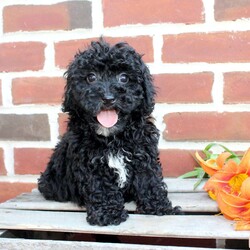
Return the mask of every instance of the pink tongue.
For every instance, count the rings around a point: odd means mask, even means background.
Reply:
[[[97,115],[97,119],[99,123],[103,126],[107,128],[109,128],[113,126],[117,123],[118,119],[118,116],[115,110],[104,110],[102,111]]]

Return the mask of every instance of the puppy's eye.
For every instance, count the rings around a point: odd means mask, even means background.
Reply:
[[[96,82],[97,78],[97,76],[93,73],[89,73],[91,74],[88,74],[86,78],[88,83],[92,83]]]
[[[119,83],[123,83],[124,84],[128,82],[129,80],[129,78],[127,74],[123,73],[122,72],[119,76],[119,80],[118,78],[119,82]]]

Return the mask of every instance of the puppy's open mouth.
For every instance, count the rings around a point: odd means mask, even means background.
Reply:
[[[117,110],[101,110],[103,111],[99,111],[101,112],[97,114],[97,119],[100,124],[104,127],[106,128],[110,128],[114,126],[117,123],[118,119],[118,115],[116,111]]]

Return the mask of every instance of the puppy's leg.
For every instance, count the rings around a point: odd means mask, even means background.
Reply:
[[[136,176],[134,182],[134,186],[136,193],[137,212],[144,214],[163,215],[167,215],[181,214],[181,208],[177,206],[178,207],[173,207],[171,202],[168,198],[168,193],[167,188],[165,184],[162,180],[162,178],[155,175],[148,176],[148,173],[142,173]]]
[[[105,184],[101,183],[100,179],[98,180],[92,180],[88,187],[89,191],[88,194],[85,194],[86,199],[87,217],[87,221],[92,225],[106,226],[109,225],[118,225],[126,220],[128,216],[128,212],[124,208],[124,201],[123,194],[119,191],[118,187],[112,186],[110,182]]]

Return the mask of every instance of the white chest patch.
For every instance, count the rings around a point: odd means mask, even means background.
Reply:
[[[103,135],[104,137],[108,137],[110,135],[111,129],[110,128],[106,128],[102,126],[98,126],[98,130],[97,128],[96,133],[99,135]]]
[[[127,176],[127,170],[124,161],[124,156],[120,155],[115,156],[111,155],[109,155],[108,158],[108,163],[109,167],[114,169],[115,173],[119,174],[118,175],[118,178],[117,183],[118,181],[118,186],[121,188],[123,188],[126,182]]]

